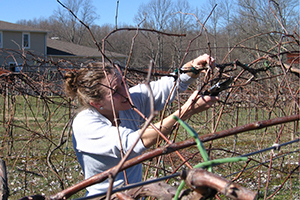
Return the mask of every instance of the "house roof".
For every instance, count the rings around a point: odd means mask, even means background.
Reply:
[[[97,48],[95,48],[79,45],[73,43],[62,41],[60,40],[47,38],[47,55],[50,56],[57,56],[66,57],[64,56],[78,57],[97,58],[101,58],[102,56],[100,52],[99,52]],[[128,56],[121,54],[113,52],[105,51],[105,54],[107,57],[124,58]]]
[[[3,21],[0,20],[0,31],[17,31],[26,32],[24,31],[29,32],[42,32],[47,33],[50,31],[43,29],[37,28],[29,26],[22,25],[18,24],[11,23]]]

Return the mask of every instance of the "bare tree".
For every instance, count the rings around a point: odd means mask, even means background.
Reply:
[[[54,13],[51,17],[55,22],[57,24],[54,28],[54,30],[58,35],[58,36],[67,41],[70,42],[77,44],[81,44],[82,43],[82,39],[87,32],[84,26],[76,20],[72,14],[67,10],[63,8],[59,7],[58,8],[58,9],[54,11]],[[95,8],[92,4],[92,0],[83,0],[85,1],[77,0],[67,0],[67,1],[63,3],[83,22],[87,25],[89,26],[93,24],[95,19],[99,18],[95,12]]]
[[[221,3],[222,11],[223,9],[223,15],[220,17],[223,19],[223,23],[221,25],[224,32],[222,33],[226,39],[225,40],[227,44],[227,51],[230,51],[230,48],[233,43],[232,38],[233,40],[234,30],[232,24],[233,14],[234,10],[231,8],[234,8],[235,1],[227,0],[223,0]],[[228,57],[228,61],[230,62],[232,61],[231,56],[230,54]]]
[[[177,0],[174,7],[174,12],[175,10],[174,16],[172,16],[170,24],[170,31],[175,33],[182,34],[186,33],[191,31],[193,27],[193,22],[197,21],[196,20],[190,13],[194,13],[194,9],[192,8],[187,0]],[[173,37],[172,40],[172,44],[170,53],[172,54],[172,65],[177,66],[179,65],[182,59],[186,49],[186,45],[188,42],[186,37]]]
[[[161,31],[167,31],[169,28],[169,24],[171,19],[171,15],[174,11],[173,12],[172,0],[152,0],[146,4],[142,4],[139,8],[138,13],[135,17],[135,22],[139,23],[143,21],[141,26],[145,28],[149,28],[154,29]],[[153,34],[146,33],[145,36],[149,42],[149,46],[151,46],[150,53],[151,57],[156,63],[160,67],[162,67],[165,60],[164,57],[164,38],[161,34],[157,34],[157,38],[153,38]]]
[[[212,43],[213,41],[213,51],[214,57],[218,57],[217,49],[218,41],[217,36],[219,32],[220,27],[220,21],[221,17],[223,14],[223,10],[222,6],[221,1],[217,0],[209,0],[207,5],[203,7],[202,11],[208,15],[212,10],[213,10],[212,14],[209,19],[206,26],[211,34],[212,34],[213,38]]]
[[[238,31],[241,37],[251,36],[259,33],[276,32],[283,32],[287,34],[289,31],[293,30],[296,23],[290,23],[293,22],[299,21],[299,17],[296,13],[297,7],[299,10],[299,2],[296,0],[287,1],[281,0],[274,1],[258,0],[239,0],[238,3],[239,8],[238,10],[238,14],[234,20],[235,22],[235,27]],[[259,38],[262,40],[256,42],[263,49],[267,49],[271,46],[265,44],[271,41],[271,45],[274,45],[280,36],[279,34],[273,34],[269,33],[267,38]]]

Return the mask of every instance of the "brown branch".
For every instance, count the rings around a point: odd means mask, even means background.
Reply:
[[[112,34],[117,32],[120,31],[125,31],[123,30],[130,31],[137,31],[137,30],[141,31],[152,32],[168,36],[183,37],[187,36],[185,35],[187,34],[180,34],[168,33],[160,31],[154,29],[140,28],[118,28],[113,30],[104,37],[103,40],[107,40]]]
[[[183,200],[200,199],[206,199],[214,196],[217,192],[222,194],[227,197],[232,199],[245,200],[250,200],[255,199],[257,193],[250,190],[242,186],[215,174],[199,168],[197,169],[193,169],[188,171],[184,171],[181,173],[181,177],[190,188],[183,191],[182,190],[179,199]],[[122,199],[127,200],[138,199],[142,197],[154,197],[160,200],[169,200],[173,198],[177,192],[177,188],[169,185],[163,182],[156,182],[127,190],[123,192],[118,192],[113,195],[111,199]]]
[[[266,58],[272,63],[277,66],[283,66],[285,69],[290,71],[295,74],[299,77],[300,77],[300,69],[292,65],[291,65],[284,63],[280,63],[280,61],[278,61],[270,57]]]
[[[192,188],[202,195],[205,199],[209,197],[213,197],[215,194],[214,190],[232,199],[246,200],[250,200],[255,199],[257,194],[254,192],[246,188],[239,185],[219,176],[205,170],[198,168],[185,172],[187,173],[183,173],[182,177],[190,188]]]

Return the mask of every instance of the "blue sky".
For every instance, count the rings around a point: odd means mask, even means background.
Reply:
[[[14,23],[22,19],[31,20],[35,18],[47,18],[52,15],[54,10],[55,10],[59,7],[61,7],[57,1],[58,0],[0,0],[0,20],[9,22]],[[115,24],[115,14],[116,10],[117,0],[93,0],[92,2],[96,9],[97,14],[101,17],[95,22],[97,25],[110,24]],[[118,24],[127,23],[125,24],[134,25],[133,19],[137,12],[139,7],[142,2],[146,3],[150,1],[144,0],[119,0]],[[200,6],[205,0],[189,0],[190,6]],[[63,0],[60,2],[64,2]]]

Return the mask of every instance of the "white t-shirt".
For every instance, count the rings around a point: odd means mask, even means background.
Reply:
[[[137,113],[131,109],[119,112],[120,123],[118,132],[117,127],[113,126],[110,121],[93,108],[89,108],[78,113],[74,120],[72,125],[73,131],[73,145],[79,162],[83,170],[86,179],[103,172],[117,165],[121,159],[119,132],[124,153],[126,153],[139,137],[138,131],[144,122],[143,118]],[[160,80],[151,82],[150,85],[154,96],[155,110],[162,110],[174,84],[174,77],[162,77]],[[130,95],[135,107],[143,113],[147,118],[150,114],[150,96],[147,88],[144,84],[140,84],[129,89]],[[142,181],[142,164],[139,164],[125,170],[129,183],[134,183]],[[87,196],[93,195],[107,191],[109,184],[108,179],[103,182],[94,185],[87,188]],[[178,91],[182,92],[186,90],[188,86],[194,79],[185,74],[182,74],[177,82]],[[139,140],[133,151],[130,155],[129,159],[138,156],[146,149],[141,140]],[[114,187],[124,184],[124,173],[120,171],[115,179]],[[171,102],[175,97],[175,92],[172,93]]]

